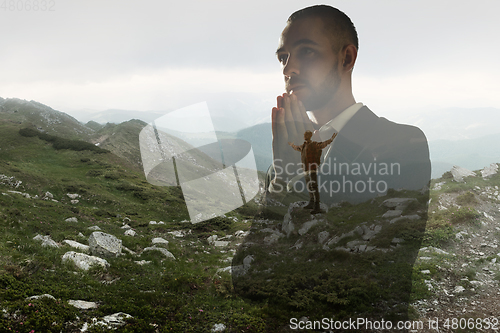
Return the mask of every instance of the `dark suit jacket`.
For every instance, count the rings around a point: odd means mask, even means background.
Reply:
[[[420,129],[414,126],[398,124],[377,116],[364,105],[345,125],[334,140],[332,149],[320,168],[318,179],[321,201],[328,204],[344,201],[359,203],[385,193],[389,189],[399,189],[418,190],[427,187],[430,180],[431,168],[426,137]],[[302,184],[295,184],[294,188],[299,190],[307,188]],[[269,169],[268,174],[268,182],[272,174]]]

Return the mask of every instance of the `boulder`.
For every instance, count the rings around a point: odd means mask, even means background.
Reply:
[[[148,247],[143,250],[143,253],[147,251],[158,251],[164,254],[167,258],[176,259],[174,255],[170,252],[167,249],[154,246],[152,247]]]
[[[74,222],[74,223],[78,222],[78,221],[76,217],[73,217],[65,219],[65,222]]]
[[[71,251],[64,253],[62,260],[63,262],[70,261],[74,262],[77,267],[84,270],[88,270],[91,266],[95,265],[99,265],[105,268],[109,267],[109,263],[105,260],[101,258]]]
[[[124,233],[124,235],[128,236],[132,236],[132,237],[136,235],[137,234],[136,231],[135,231],[132,229],[127,229]]]
[[[54,240],[53,241],[49,235],[45,236],[40,235],[38,234],[32,239],[34,240],[38,240],[42,241],[42,246],[44,247],[48,247],[46,246],[52,247],[59,248],[59,246]]]
[[[475,173],[469,170],[455,165],[455,166],[452,167],[451,172],[453,176],[453,180],[457,182],[464,182],[464,177],[475,176]]]
[[[84,310],[93,309],[98,307],[98,304],[94,302],[90,302],[81,300],[68,300],[69,305],[71,305],[79,309]]]
[[[64,243],[74,248],[81,250],[85,252],[89,252],[90,250],[89,246],[87,245],[82,244],[78,242],[71,240],[63,240],[63,244]]]
[[[112,235],[97,231],[91,234],[88,241],[90,248],[91,254],[101,257],[116,257],[121,254],[122,242],[121,240]]]
[[[38,295],[27,297],[26,300],[36,300],[42,298],[48,298],[53,300],[57,300],[52,295],[48,294],[41,294],[43,295]]]
[[[498,172],[498,165],[495,163],[493,163],[486,167],[482,170],[481,169],[481,174],[483,178],[484,179],[488,178],[494,175]]]
[[[67,193],[67,195],[69,198],[74,200],[75,199],[79,198],[81,196],[78,194],[73,194]]]
[[[152,239],[152,243],[153,245],[168,246],[169,242],[166,240],[160,237],[157,237]]]

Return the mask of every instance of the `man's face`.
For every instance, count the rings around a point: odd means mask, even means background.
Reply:
[[[339,54],[334,53],[332,46],[332,37],[324,27],[323,21],[315,16],[294,21],[283,30],[279,43],[279,47],[276,53],[279,61],[282,65],[286,91],[295,95],[301,100],[307,110],[312,111],[322,108],[334,98],[339,88],[341,79],[339,72]]]

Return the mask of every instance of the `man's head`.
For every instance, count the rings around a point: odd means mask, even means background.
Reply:
[[[286,91],[295,94],[303,103],[307,110],[313,111],[326,108],[330,109],[334,106],[343,107],[349,96],[353,100],[351,88],[351,71],[356,60],[358,43],[356,30],[348,17],[343,13],[332,7],[323,5],[305,8],[294,13],[289,18],[281,36],[276,54],[282,66],[285,79]]]
[[[307,130],[307,132],[306,130],[304,134],[304,138],[307,142],[308,141],[312,138],[313,133],[311,131]]]

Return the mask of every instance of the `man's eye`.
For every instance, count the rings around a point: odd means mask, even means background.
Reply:
[[[314,54],[314,50],[309,48],[303,48],[300,53],[305,56],[307,55],[311,55]]]
[[[287,55],[280,55],[279,54],[278,59],[281,64],[284,64],[285,63],[287,59]]]

